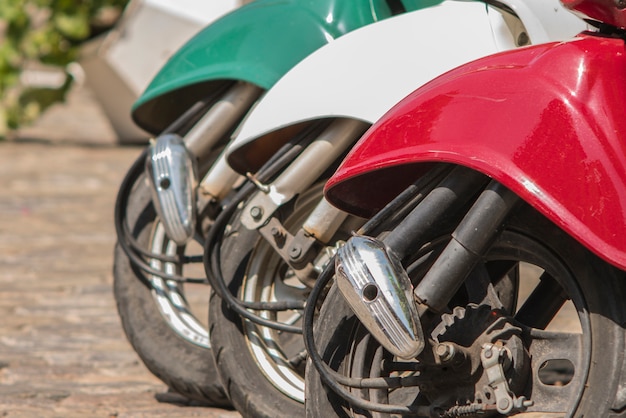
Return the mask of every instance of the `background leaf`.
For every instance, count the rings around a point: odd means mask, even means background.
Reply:
[[[116,19],[103,22],[101,18],[104,10],[108,11],[107,16],[119,16],[129,0],[0,0],[0,139],[5,138],[14,130],[37,119],[44,110],[53,104],[64,100],[73,80],[67,71],[65,76],[66,82],[55,88],[34,88],[20,83],[20,75],[28,65],[51,65],[65,72],[65,67],[76,59],[81,43],[112,27]]]

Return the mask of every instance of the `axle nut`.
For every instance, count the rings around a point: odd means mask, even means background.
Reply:
[[[257,206],[255,206],[250,209],[250,215],[253,219],[258,221],[263,215],[263,209]]]

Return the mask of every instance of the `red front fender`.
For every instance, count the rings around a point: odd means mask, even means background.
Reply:
[[[343,209],[367,216],[379,209],[401,190],[416,179],[428,162],[443,161],[464,165],[483,172],[501,182],[601,257],[622,268],[626,268],[626,142],[622,137],[626,132],[626,49],[623,40],[583,35],[573,41],[540,45],[494,55],[455,69],[414,92],[391,110],[367,132],[327,184],[326,195],[332,203]]]

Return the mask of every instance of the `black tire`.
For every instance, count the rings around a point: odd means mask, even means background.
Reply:
[[[300,334],[281,333],[243,320],[213,293],[209,308],[210,336],[220,377],[223,385],[235,408],[245,417],[296,417],[304,415],[303,395],[305,361],[304,343]],[[234,215],[228,228],[230,232],[223,239],[221,249],[222,262],[221,268],[224,279],[232,294],[241,296],[245,292],[255,292],[252,276],[262,276],[255,283],[262,284],[281,282],[281,286],[296,300],[305,300],[309,289],[303,286],[282,286],[286,265],[259,234],[256,230],[248,230],[240,224],[240,213]],[[302,222],[322,196],[322,182],[297,198],[295,203],[281,207],[276,215],[285,227],[293,233],[301,226]],[[281,354],[278,358],[271,357],[264,363],[266,353],[262,341],[270,341]],[[297,358],[298,353],[302,355],[299,367],[287,366],[286,358]],[[254,340],[254,335],[263,335],[262,339]],[[298,311],[293,313],[295,319],[302,313]],[[299,319],[294,325],[301,324]]]
[[[563,367],[552,360],[541,364],[546,366],[540,374],[538,361],[528,360],[526,371],[520,370],[523,381],[514,393],[522,393],[532,400],[534,394],[544,394],[544,403],[567,398],[564,415],[580,417],[620,417],[625,415],[622,385],[624,361],[624,274],[601,260],[532,209],[524,206],[517,210],[487,256],[486,264],[497,260],[515,260],[541,267],[556,279],[554,289],[565,292],[579,322],[582,344],[572,346],[578,350],[577,366],[570,362]],[[367,377],[373,368],[373,363],[357,362],[354,357],[358,351],[370,353],[380,347],[355,317],[334,285],[323,304],[315,324],[315,344],[325,363],[338,372],[350,376]],[[317,370],[309,359],[306,374],[306,415],[312,417],[380,416],[370,411],[354,408],[324,384]],[[393,403],[405,405],[429,405],[429,392],[419,395],[417,387],[409,397],[400,390],[394,394],[385,390],[371,391],[352,389],[351,394],[381,400],[385,403],[395,396]],[[516,320],[525,325],[524,338],[532,338],[527,332],[531,325],[543,322],[540,309],[535,306],[530,315],[521,313],[523,309],[514,311]],[[447,384],[460,380],[462,376],[452,374]],[[459,324],[453,322],[442,328],[447,332]],[[559,319],[550,313],[551,325],[556,326]],[[469,329],[461,319],[461,332],[470,333]],[[527,272],[520,277],[521,284],[529,280]],[[549,346],[548,354],[559,350],[556,346]],[[447,390],[447,386],[440,386],[439,390]],[[544,323],[537,328],[546,328]]]
[[[218,379],[212,354],[207,337],[206,344],[201,345],[195,344],[181,337],[166,321],[155,300],[154,288],[148,275],[132,265],[128,257],[118,243],[114,253],[114,293],[121,322],[127,338],[147,368],[173,390],[191,399],[215,406],[231,406]],[[155,232],[156,217],[151,201],[150,191],[142,174],[136,180],[130,193],[126,214],[127,222],[137,241],[144,249],[149,249]],[[206,285],[206,297],[208,298],[210,287]],[[176,287],[177,291],[183,292],[183,288]]]

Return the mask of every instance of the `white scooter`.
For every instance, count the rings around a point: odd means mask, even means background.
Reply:
[[[230,384],[230,399],[243,415],[262,415],[271,411],[284,411],[285,416],[300,413],[305,396],[303,375],[305,358],[299,323],[304,302],[313,282],[338,245],[362,222],[330,206],[322,197],[322,185],[343,155],[369,127],[398,101],[424,83],[454,67],[486,55],[526,45],[568,38],[586,28],[586,23],[567,13],[556,0],[508,0],[492,4],[451,0],[431,8],[405,14],[356,30],[315,52],[287,73],[264,97],[248,117],[226,151],[230,166],[249,181],[213,224],[205,249],[205,269],[214,289],[209,308],[210,338],[223,384]],[[221,168],[216,164],[199,187],[234,187],[236,183],[213,182]]]

